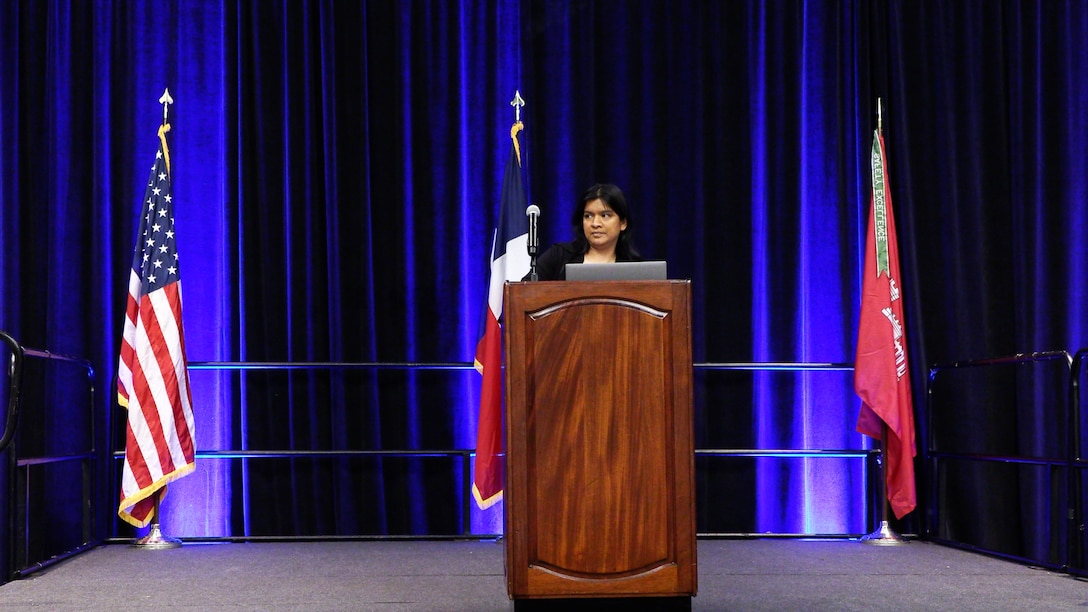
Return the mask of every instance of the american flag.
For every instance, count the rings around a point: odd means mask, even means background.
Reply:
[[[182,324],[182,299],[171,190],[169,155],[166,137],[170,125],[164,123],[158,133],[160,143],[146,188],[130,275],[126,313],[118,370],[118,402],[127,409],[126,450],[118,515],[127,522],[141,528],[152,521],[156,500],[167,484],[193,471],[195,467],[194,446],[194,423]]]

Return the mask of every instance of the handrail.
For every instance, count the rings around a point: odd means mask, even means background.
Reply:
[[[1047,360],[1064,357],[1068,367],[1072,365],[1073,358],[1066,350],[1053,350],[1051,351],[1040,351],[1028,353],[1019,353],[1012,355],[993,358],[989,358],[957,361],[945,364],[936,364],[930,367],[930,379],[934,376],[937,370],[941,370],[968,367],[992,365],[1008,364]]]
[[[809,362],[697,362],[692,364],[695,369],[718,370],[744,370],[767,371],[853,371],[855,366],[851,363]]]
[[[463,483],[464,501],[462,533],[453,537],[471,537],[470,528],[471,481],[467,467],[476,449],[459,449],[327,450],[263,450],[239,449],[196,450],[196,457],[203,459],[236,459],[366,457],[461,457],[468,479]],[[265,371],[350,371],[364,370],[387,371],[393,370],[416,371],[470,371],[475,369],[473,362],[383,362],[305,361],[190,361],[187,368],[191,371],[227,371],[242,372]],[[696,448],[693,455],[704,457],[828,458],[868,459],[879,452],[872,449],[748,449]],[[851,372],[854,368],[852,363],[815,362],[692,362],[695,371],[816,371]],[[209,538],[197,538],[196,541],[246,541],[260,538],[249,536],[228,536]],[[859,534],[793,534],[789,537],[853,537]],[[126,451],[117,449],[111,440],[111,457],[115,460],[122,459]],[[715,534],[700,534],[700,536],[731,537],[744,534]],[[275,536],[275,539],[296,539],[292,536]],[[763,533],[759,537],[773,537],[777,534]],[[401,536],[378,536],[393,538]]]
[[[420,449],[366,450],[352,449],[330,450],[262,450],[240,449],[221,449],[217,450],[197,450],[194,455],[198,459],[233,459],[304,458],[327,458],[348,457],[352,458],[367,457],[420,457],[425,458],[448,457],[463,457],[475,454],[475,449]],[[126,450],[113,450],[111,456],[115,459],[123,459],[126,454]]]
[[[63,361],[80,365],[87,370],[88,379],[94,381],[94,369],[90,361],[50,351],[25,347],[4,331],[0,330],[0,340],[8,344],[12,352],[11,381],[8,407],[5,426],[2,438],[0,438],[0,452],[4,452],[14,439],[18,423],[18,406],[21,395],[21,390],[23,363],[27,356],[40,358],[48,360]]]
[[[22,362],[26,351],[15,339],[0,329],[0,339],[10,347],[12,355],[9,372],[10,376],[9,400],[6,412],[5,423],[3,434],[0,438],[0,453],[4,452],[13,440],[18,421],[17,416],[21,386]]]
[[[474,369],[473,363],[467,362],[435,363],[411,362],[341,362],[295,361],[190,361],[187,366],[191,370],[287,370],[372,369],[429,370],[469,370]]]
[[[939,372],[965,368],[1000,365],[1012,365],[1060,360],[1065,361],[1069,399],[1067,424],[1079,423],[1079,402],[1076,396],[1078,387],[1076,366],[1084,360],[1087,349],[1083,349],[1075,357],[1065,350],[1038,351],[991,358],[965,360],[932,365],[928,373],[926,395],[926,421],[928,429],[926,444],[926,460],[932,472],[929,476],[930,504],[924,519],[925,530],[933,540],[966,547],[1024,562],[1039,563],[1050,566],[1054,565],[1043,560],[1025,558],[980,547],[971,547],[953,540],[944,540],[938,536],[937,517],[939,502],[937,467],[939,460],[946,459],[1045,466],[1060,466],[1066,469],[1066,488],[1070,506],[1065,514],[1070,528],[1066,534],[1066,557],[1064,566],[1053,568],[1071,572],[1079,557],[1074,546],[1079,533],[1073,528],[1080,515],[1074,508],[1074,493],[1077,481],[1075,470],[1075,449],[1072,438],[1067,443],[1067,456],[1054,458],[945,452],[936,450],[934,419],[934,383]],[[1079,507],[1079,493],[1075,501]],[[1071,428],[1070,437],[1074,434]]]
[[[1088,357],[1088,349],[1080,349],[1073,357],[1068,389],[1069,394],[1068,433],[1068,472],[1067,491],[1069,510],[1067,514],[1069,535],[1067,542],[1067,564],[1070,572],[1088,577],[1088,567],[1084,555],[1083,537],[1085,524],[1083,504],[1083,496],[1082,480],[1077,472],[1088,467],[1084,465],[1085,458],[1081,454],[1081,417],[1080,384],[1079,376]]]
[[[470,370],[475,368],[472,362],[338,362],[304,361],[191,361],[187,364],[190,370],[250,370],[357,369],[444,370]],[[693,362],[693,368],[700,370],[748,370],[771,371],[779,370],[798,371],[827,370],[832,371],[852,371],[855,367],[850,363],[810,362]]]
[[[257,458],[317,458],[340,457],[437,457],[470,456],[476,453],[475,448],[461,449],[407,449],[373,450],[348,449],[338,450],[262,450],[240,449],[200,450],[195,452],[196,457],[209,459],[216,458],[236,459]],[[837,458],[863,458],[880,451],[876,449],[738,449],[696,448],[693,454],[697,456],[724,456],[739,457],[806,458],[826,457]],[[113,450],[111,455],[115,460],[125,457],[125,450]],[[53,461],[61,458],[48,458]]]
[[[19,558],[16,533],[17,503],[17,470],[33,466],[77,460],[83,462],[94,461],[97,457],[94,447],[94,369],[89,360],[80,359],[49,351],[24,347],[6,332],[0,331],[0,340],[9,346],[12,354],[10,369],[10,389],[3,434],[0,438],[0,453],[12,448],[10,460],[4,468],[10,470],[8,524],[4,526],[4,536],[9,540],[7,558],[11,564],[11,574],[7,575],[8,566],[3,567],[5,575],[0,575],[0,585],[9,578],[18,577],[79,553],[93,545],[94,502],[93,477],[84,463],[83,469],[82,542],[74,548],[55,555],[45,562],[34,562],[24,567],[18,567],[23,563],[28,563],[29,526],[24,526],[22,533],[24,538],[23,559]],[[48,361],[61,361],[79,365],[87,371],[91,415],[89,437],[92,442],[90,451],[63,456],[24,458],[17,458],[16,437],[18,426],[18,413],[22,392],[24,364],[27,357],[39,358]]]

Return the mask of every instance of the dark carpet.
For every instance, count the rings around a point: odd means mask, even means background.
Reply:
[[[515,609],[506,592],[501,541],[342,541],[338,542],[186,544],[174,550],[148,550],[121,544],[104,545],[0,586],[0,610],[96,611],[101,610],[251,610],[506,611]],[[691,609],[711,611],[852,610],[1088,610],[1088,583],[1066,574],[1032,567],[968,551],[920,541],[897,546],[873,546],[854,541],[756,540],[700,540],[698,544],[698,595],[691,600]],[[633,610],[652,609],[651,602],[635,602]]]

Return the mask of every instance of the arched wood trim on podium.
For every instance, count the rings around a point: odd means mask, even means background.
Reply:
[[[594,597],[693,596],[697,586],[695,526],[692,371],[690,315],[690,281],[569,282],[507,283],[504,296],[507,383],[505,523],[506,573],[510,597],[517,599]]]

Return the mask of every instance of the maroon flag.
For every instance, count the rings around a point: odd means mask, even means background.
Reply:
[[[862,402],[857,424],[857,431],[883,442],[886,495],[897,518],[901,518],[916,507],[916,490],[913,460],[916,453],[914,421],[902,300],[898,248],[891,197],[885,170],[884,142],[880,131],[875,131],[871,154],[872,189],[866,245],[854,380],[855,390]]]
[[[504,475],[502,462],[503,444],[502,351],[500,322],[503,310],[503,285],[507,280],[518,281],[528,273],[530,265],[527,249],[528,223],[526,216],[527,200],[522,181],[519,133],[524,125],[518,120],[511,128],[512,145],[503,179],[498,226],[495,232],[491,251],[488,298],[481,337],[476,349],[475,366],[482,376],[474,475],[472,491],[478,507],[485,509],[502,500]]]
[[[193,435],[194,425],[182,323],[182,299],[175,234],[168,147],[166,137],[170,125],[164,124],[158,131],[160,143],[145,193],[130,275],[127,306],[118,370],[118,402],[127,409],[126,449],[118,514],[124,520],[138,527],[146,526],[153,518],[155,502],[160,490],[165,494],[166,484],[192,472],[195,468]]]

